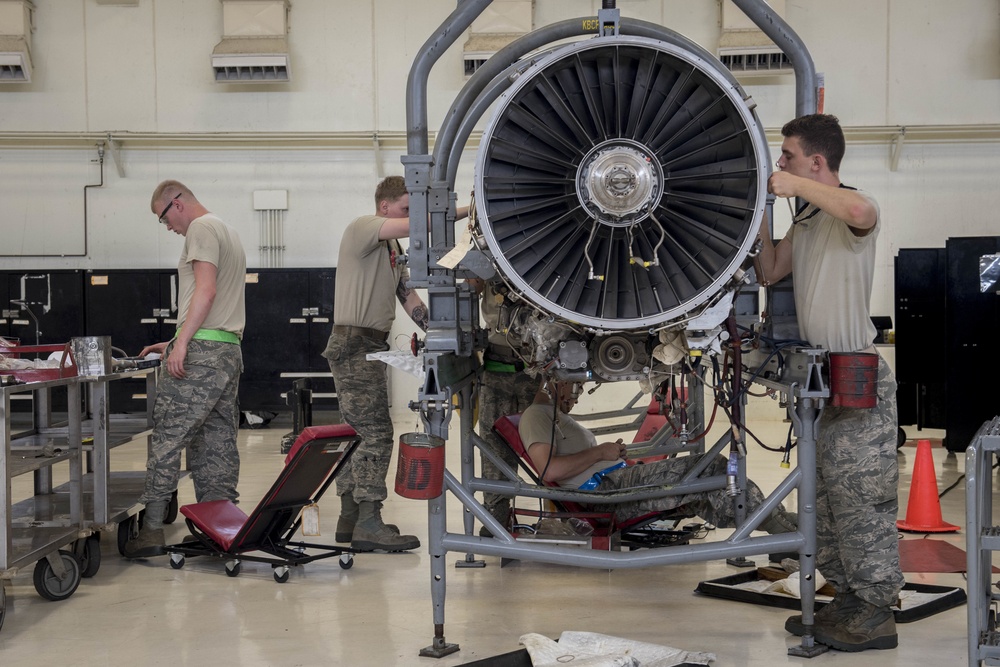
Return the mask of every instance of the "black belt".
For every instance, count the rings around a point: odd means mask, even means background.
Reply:
[[[373,328],[362,327],[350,325],[333,325],[333,333],[350,337],[362,337],[379,340],[383,342],[387,340],[389,332],[385,331],[381,331]]]

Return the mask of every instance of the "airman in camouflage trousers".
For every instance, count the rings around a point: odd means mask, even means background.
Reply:
[[[493,425],[499,417],[523,412],[531,404],[538,387],[538,380],[522,372],[487,370],[483,374],[479,394],[479,434],[498,456],[516,470],[518,466],[517,454],[494,434]],[[484,493],[483,505],[497,521],[506,526],[510,514],[511,502],[509,497],[496,494]],[[481,454],[481,474],[484,479],[500,480],[507,479],[485,455]]]
[[[239,419],[238,388],[243,365],[241,349],[237,344],[205,340],[193,340],[189,343],[185,367],[186,376],[181,380],[165,372],[160,373],[153,413],[154,427],[151,437],[145,489],[138,501],[145,504],[168,500],[178,486],[181,452],[187,448],[197,502],[236,499],[240,462],[237,446],[237,435]]]
[[[896,381],[886,362],[880,358],[878,377],[878,406],[870,409],[825,406],[818,425],[817,450],[817,568],[838,592],[852,592],[870,604],[882,607],[895,604],[904,581],[900,568],[896,522],[898,505],[897,424]]]
[[[616,504],[595,505],[597,511],[614,513],[619,522],[625,522],[649,514],[677,509],[677,517],[688,518],[698,516],[721,528],[736,527],[734,499],[728,495],[725,488],[682,495],[661,497]],[[690,469],[699,462],[701,456],[683,456],[629,466],[611,471],[601,481],[596,490],[603,492],[647,486],[673,485],[679,483]],[[773,534],[797,530],[796,515],[787,513],[780,504],[758,528]],[[753,481],[748,479],[745,490],[747,516],[765,501],[763,493]],[[727,472],[727,460],[721,456],[715,456],[700,477],[724,476]]]
[[[366,360],[366,354],[388,350],[388,345],[383,341],[361,336],[348,336],[333,333],[323,356],[328,359],[336,388],[340,412],[343,418],[363,439],[360,445],[337,477],[337,492],[340,496],[351,494],[357,502],[375,501],[380,502],[387,498],[386,478],[394,443],[393,427],[388,406],[388,389],[385,363]]]
[[[333,332],[323,356],[328,359],[337,392],[339,407],[342,417],[362,438],[362,442],[337,477],[337,492],[341,499],[341,513],[337,528],[337,541],[350,541],[353,548],[363,551],[381,550],[402,551],[418,548],[421,544],[414,535],[401,535],[394,524],[384,524],[381,517],[382,502],[387,498],[386,480],[394,443],[393,427],[388,406],[388,388],[385,363],[378,361],[367,361],[366,354],[388,350],[385,341],[358,335],[349,336]]]
[[[237,446],[239,380],[243,367],[240,345],[246,324],[245,305],[246,257],[237,231],[209,211],[187,186],[174,179],[160,182],[151,196],[150,209],[167,231],[185,237],[177,268],[177,329],[174,338],[145,346],[138,356],[156,353],[162,357],[144,492],[139,500],[145,504],[145,522],[138,534],[124,543],[123,554],[129,559],[165,555],[165,537],[162,525],[168,499],[177,490],[181,451],[187,448],[197,501],[236,500],[240,461]]]

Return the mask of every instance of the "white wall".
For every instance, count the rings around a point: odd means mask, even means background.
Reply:
[[[255,189],[288,189],[285,266],[334,265],[342,229],[354,216],[371,210],[371,193],[379,173],[402,173],[399,148],[382,149],[380,165],[369,149],[217,148],[201,145],[166,148],[123,143],[123,178],[106,154],[103,187],[89,189],[87,255],[84,249],[83,186],[100,181],[96,149],[27,145],[14,139],[27,133],[400,132],[405,131],[405,82],[414,54],[456,4],[454,0],[294,0],[289,17],[292,82],[268,86],[214,84],[208,56],[222,35],[222,5],[214,0],[140,0],[138,8],[96,4],[96,0],[36,0],[32,84],[0,84],[0,269],[170,267],[176,262],[181,240],[166,233],[149,211],[149,194],[159,180],[176,177],[188,183],[206,205],[241,231],[251,265],[257,264],[258,229],[250,201]],[[1000,2],[996,0],[787,0],[786,19],[805,42],[826,82],[826,111],[837,114],[846,127],[901,125],[975,125],[1000,123]],[[998,234],[1000,143],[908,143],[904,146],[897,170],[891,172],[889,144],[850,144],[842,172],[843,180],[873,192],[881,204],[884,226],[880,240],[873,314],[893,313],[892,262],[899,247],[941,246],[950,235]],[[716,0],[619,0],[622,15],[664,24],[714,51],[719,35],[720,8]],[[430,129],[436,129],[463,83],[460,36],[431,73],[429,102]],[[774,77],[747,83],[765,127],[778,127],[794,114],[794,79]],[[597,12],[599,0],[535,0],[535,27]],[[394,382],[395,406],[402,408],[415,393],[408,378]],[[471,190],[473,154],[463,161],[457,192]],[[783,232],[789,216],[779,201],[775,230]]]

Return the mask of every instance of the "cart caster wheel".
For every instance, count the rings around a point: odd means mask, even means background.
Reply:
[[[231,577],[235,577],[239,575],[241,571],[241,562],[238,560],[231,560],[226,563],[225,567],[227,575]]]
[[[353,558],[353,554],[344,553],[340,555],[339,560],[339,564],[342,569],[346,570],[352,568],[354,563]]]
[[[273,575],[276,582],[280,584],[288,581],[290,575],[289,568],[285,566],[281,566],[274,569]]]
[[[100,535],[96,533],[84,539],[81,552],[80,563],[81,576],[85,578],[90,578],[96,575],[99,570],[101,563],[101,554]]]
[[[80,565],[76,558],[68,551],[59,550],[58,555],[61,559],[62,564],[66,571],[62,579],[55,574],[47,558],[43,558],[37,562],[34,570],[33,579],[36,590],[41,597],[51,601],[63,600],[71,596],[77,588],[81,579]]]
[[[185,563],[185,558],[182,554],[174,553],[170,553],[170,565],[172,569],[180,569],[184,567]]]
[[[177,494],[175,490],[172,494],[165,511],[163,522],[165,524],[172,524],[176,519],[178,515],[179,506]]]
[[[905,444],[907,439],[905,431],[901,427],[897,427],[897,449],[901,448]]]

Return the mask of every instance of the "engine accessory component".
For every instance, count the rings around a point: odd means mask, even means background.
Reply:
[[[609,381],[637,380],[648,372],[649,358],[646,348],[647,336],[638,337],[617,334],[595,339],[591,347],[591,354],[590,361],[594,374],[602,380]]]

